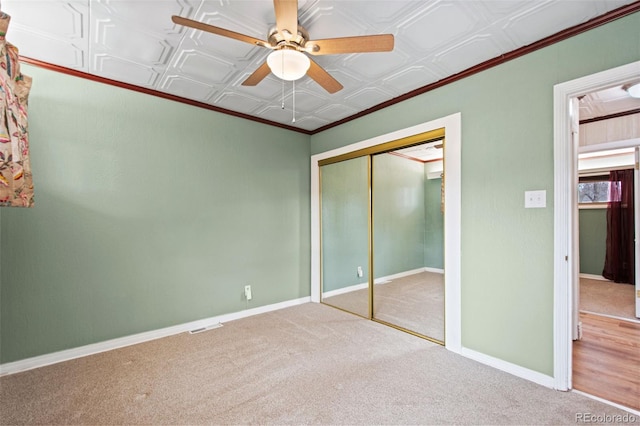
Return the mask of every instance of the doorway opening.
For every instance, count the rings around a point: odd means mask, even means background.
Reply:
[[[554,89],[554,190],[554,353],[554,386],[560,390],[576,389],[576,383],[579,388],[583,377],[579,377],[581,365],[573,362],[574,350],[578,351],[584,349],[574,343],[588,327],[586,321],[589,321],[590,332],[594,332],[601,325],[621,328],[619,324],[604,325],[600,324],[594,325],[591,316],[580,315],[580,262],[579,239],[580,212],[584,209],[578,209],[578,180],[579,170],[578,155],[608,149],[628,148],[640,144],[640,139],[633,141],[609,140],[587,147],[579,148],[580,127],[578,110],[579,100],[591,93],[622,87],[629,82],[637,80],[640,75],[640,61],[624,66],[557,85]],[[621,355],[613,357],[615,361],[605,361],[595,369],[603,369],[608,362],[611,367],[616,360],[622,369],[628,368],[629,376],[638,375],[628,366],[638,362]],[[615,397],[600,396],[625,408],[638,409],[623,400],[616,402]],[[634,230],[636,251],[634,261],[637,271],[638,257],[638,226]],[[627,339],[638,339],[639,334],[631,334]],[[585,321],[583,329],[579,328],[581,320]],[[616,319],[601,316],[600,318],[616,321]],[[637,169],[637,157],[632,166]],[[635,303],[640,295],[635,291]],[[600,376],[600,388],[605,387]],[[615,349],[624,349],[621,344]]]
[[[634,366],[640,364],[640,357],[637,353],[637,345],[640,341],[640,312],[636,312],[635,279],[637,253],[634,242],[634,235],[637,227],[634,208],[637,203],[638,175],[636,168],[640,138],[640,99],[631,97],[625,90],[626,85],[618,85],[579,97],[579,121],[577,141],[578,185],[574,190],[577,194],[578,248],[573,258],[578,267],[574,297],[577,301],[574,319],[578,323],[577,338],[573,343],[572,388],[634,410],[640,410],[640,404],[631,389],[640,388],[640,374]]]

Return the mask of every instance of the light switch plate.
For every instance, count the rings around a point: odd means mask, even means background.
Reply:
[[[525,191],[525,208],[546,208],[546,190],[537,190],[535,191]]]

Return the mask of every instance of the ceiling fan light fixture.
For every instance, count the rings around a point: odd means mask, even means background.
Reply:
[[[626,91],[630,94],[629,95],[635,98],[640,98],[640,82],[639,82],[632,85],[626,87]]]
[[[304,54],[298,51],[289,49],[282,49],[270,53],[267,58],[267,63],[272,73],[281,79],[289,81],[297,80],[303,77],[306,73],[310,66],[310,59]]]

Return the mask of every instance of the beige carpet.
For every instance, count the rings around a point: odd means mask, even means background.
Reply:
[[[374,285],[374,318],[396,325],[440,341],[444,341],[444,274],[430,272],[423,272],[415,274]],[[368,316],[368,289],[364,289],[338,295],[323,299],[324,302],[363,316]]]
[[[605,281],[582,278],[580,280],[580,310],[583,311],[637,320],[635,313],[635,297],[634,299],[635,286],[628,284],[623,284]]]
[[[365,317],[369,317],[369,291],[368,287],[363,289],[355,290],[329,297],[323,296],[322,302],[358,315]]]
[[[575,424],[577,413],[591,413],[595,415],[621,415],[625,412],[577,394],[551,390],[456,355],[437,345],[391,328],[323,305],[312,303],[227,323],[224,327],[193,335],[186,333],[26,372],[0,378],[0,419],[3,424],[363,424]]]
[[[396,279],[387,283],[374,286],[374,317],[440,341],[444,341],[444,274],[423,272],[416,274]]]

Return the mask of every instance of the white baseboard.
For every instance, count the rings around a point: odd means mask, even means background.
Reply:
[[[301,298],[231,313],[160,329],[114,339],[43,355],[3,364],[0,364],[0,376],[4,376],[78,358],[149,341],[181,333],[204,328],[213,327],[218,324],[298,305],[310,302],[310,297]]]
[[[382,284],[388,281],[420,273],[425,271],[424,267],[420,268],[419,268],[412,270],[405,271],[398,273],[382,277],[377,278],[374,280],[374,284]]]
[[[554,378],[546,375],[500,359],[463,347],[460,352],[461,355],[481,363],[533,382],[549,388],[554,388]]]
[[[368,287],[368,283],[360,283],[362,284],[358,284],[345,287],[323,293],[321,297],[326,298],[343,294],[359,290],[365,289]]]
[[[611,281],[605,278],[601,275],[588,274],[584,273],[580,273],[579,276],[581,278],[597,280],[611,282]]]
[[[428,272],[444,274],[444,269],[433,268],[427,267],[423,267],[412,270],[405,271],[398,273],[383,277],[380,277],[374,280],[374,284],[382,284],[386,282],[412,275],[424,272]]]
[[[582,395],[591,399],[593,399],[608,405],[615,407],[619,409],[624,410],[636,416],[640,416],[640,411],[634,409],[623,405],[612,402],[607,400],[578,390],[572,389],[571,392]]]
[[[416,274],[423,272],[428,272],[439,273],[444,274],[444,270],[435,268],[424,267],[416,269],[402,272],[384,277],[380,277],[374,280],[374,284],[384,284],[395,279],[396,279]],[[364,289],[368,288],[368,283],[362,283],[354,285],[345,287],[323,293],[323,298],[326,298]]]

